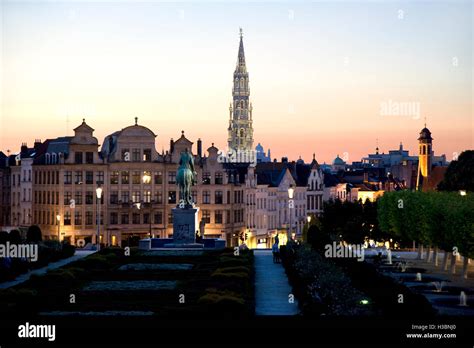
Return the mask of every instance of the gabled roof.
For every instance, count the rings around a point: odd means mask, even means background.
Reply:
[[[311,172],[312,165],[308,164],[291,162],[261,162],[256,165],[255,171],[257,178],[257,185],[268,185],[272,187],[278,187],[280,184],[287,170],[290,172],[297,186],[307,186],[309,176]]]

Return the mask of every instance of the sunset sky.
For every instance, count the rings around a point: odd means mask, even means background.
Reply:
[[[18,151],[21,143],[67,135],[85,118],[101,144],[106,135],[132,124],[135,116],[157,134],[157,150],[168,149],[170,138],[178,138],[182,129],[191,142],[201,138],[206,149],[213,141],[220,150],[226,147],[233,72],[236,64],[239,39],[239,26],[243,28],[247,67],[249,71],[255,142],[271,148],[273,157],[311,160],[314,151],[319,162],[331,162],[337,154],[347,153],[350,163],[375,150],[377,139],[381,152],[398,148],[400,141],[412,152],[416,150],[418,133],[423,127],[425,116],[434,139],[435,154],[445,153],[450,161],[454,153],[474,148],[473,85],[473,1],[431,1],[419,2],[347,1],[306,3],[274,2],[191,2],[176,4],[149,1],[137,3],[126,1],[32,1],[2,1],[0,150]],[[393,107],[388,115],[382,113],[383,106],[407,103],[413,107],[408,115],[397,115]]]

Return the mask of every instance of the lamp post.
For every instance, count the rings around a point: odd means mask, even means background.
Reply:
[[[97,234],[96,238],[97,250],[98,252],[100,249],[100,206],[103,190],[99,185],[96,190],[97,204]]]
[[[60,221],[61,217],[60,214],[57,214],[56,217],[58,228],[58,241],[60,244]]]
[[[152,203],[153,203],[151,199],[151,190],[150,192],[150,197],[149,202],[147,202],[149,205],[149,237],[151,240],[152,236]],[[143,184],[150,184],[152,179],[151,172],[149,172],[145,171],[143,175],[142,180]]]
[[[288,189],[288,195],[289,199],[288,203],[289,211],[289,225],[287,237],[287,245],[291,239],[292,223],[292,209],[294,206],[294,202],[293,198],[294,194],[294,189],[292,184],[291,183]]]

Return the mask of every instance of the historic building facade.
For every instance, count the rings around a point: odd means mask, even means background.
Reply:
[[[281,245],[287,242],[287,235],[289,228],[296,238],[301,238],[304,226],[307,222],[308,217],[317,216],[322,213],[322,208],[324,184],[323,174],[314,157],[310,164],[306,164],[301,161],[295,162],[288,162],[285,158],[280,162],[259,163],[254,167],[249,167],[246,182],[246,244],[252,248],[270,248],[278,234]],[[292,199],[290,199],[288,190],[291,186],[294,190]]]
[[[66,240],[73,244],[96,243],[97,227],[100,220],[100,242],[107,245],[122,245],[135,244],[139,239],[151,236],[163,238],[172,236],[172,210],[178,203],[179,198],[176,183],[176,174],[180,153],[186,149],[193,153],[193,143],[186,138],[183,131],[179,140],[170,140],[170,150],[158,154],[155,147],[156,135],[148,128],[138,124],[137,118],[134,124],[107,136],[100,150],[97,139],[93,135],[94,130],[84,122],[74,130],[75,136],[51,139],[41,143],[35,156],[32,174],[32,223],[38,224],[42,230],[45,238]],[[244,228],[244,205],[245,175],[248,165],[235,165],[218,161],[218,149],[212,145],[207,149],[208,155],[202,155],[202,142],[198,139],[195,161],[197,176],[197,185],[193,186],[193,198],[200,210],[201,231],[205,237],[224,238],[229,245],[237,245]],[[100,202],[95,192],[99,186],[102,190]]]

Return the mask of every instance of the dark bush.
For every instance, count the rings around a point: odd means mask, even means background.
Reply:
[[[10,240],[9,233],[5,231],[1,231],[0,234],[0,244],[6,244],[6,242]]]

